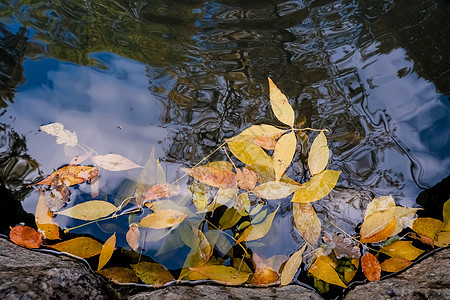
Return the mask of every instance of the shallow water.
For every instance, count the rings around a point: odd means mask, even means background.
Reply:
[[[60,122],[79,135],[79,140],[101,154],[118,153],[143,165],[153,146],[171,181],[180,176],[179,168],[192,166],[223,142],[253,124],[278,124],[269,107],[267,77],[271,77],[288,97],[296,112],[297,121],[306,127],[330,129],[327,135],[331,152],[330,169],[343,171],[336,189],[329,197],[314,204],[326,231],[336,231],[330,220],[351,234],[361,220],[365,206],[372,197],[392,194],[399,205],[414,206],[417,194],[448,175],[450,168],[450,58],[448,54],[450,39],[449,3],[444,1],[103,1],[0,1],[2,88],[2,105],[0,119],[2,127],[1,153],[2,179],[22,200],[26,211],[33,212],[40,191],[25,187],[40,174],[47,175],[78,153],[65,153],[63,146],[55,144],[54,138],[37,131],[42,124]],[[270,246],[258,249],[260,255],[291,254],[300,242],[290,234],[273,239],[261,240]],[[130,171],[119,174],[103,172],[100,183],[101,191],[113,199],[123,178],[135,178],[139,172]],[[127,224],[125,219],[122,227],[107,222],[78,232],[93,234],[104,241],[114,231],[125,233]],[[288,175],[299,181],[307,180],[306,149],[299,149]],[[185,253],[178,262],[168,254],[157,260],[171,268],[181,267]],[[89,188],[81,186],[72,191],[72,202],[86,198]],[[290,214],[282,213],[280,220],[272,230],[292,226]],[[152,256],[161,245],[148,243],[146,254]],[[73,226],[73,221],[61,218],[60,226]],[[227,159],[223,153],[216,153],[211,160]],[[119,245],[125,246],[124,234],[118,240]]]

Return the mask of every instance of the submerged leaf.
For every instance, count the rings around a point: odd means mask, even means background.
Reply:
[[[257,182],[258,178],[258,175],[253,171],[247,168],[243,168],[241,171],[241,169],[237,169],[236,171],[237,173],[236,177],[237,181],[237,185],[241,188],[247,190],[252,190],[255,186]]]
[[[134,224],[130,226],[128,231],[126,235],[126,239],[129,246],[136,252],[139,247],[140,241],[140,232],[139,227],[135,224]]]
[[[249,227],[245,229],[245,231],[241,234],[236,242],[237,244],[242,242],[245,241],[250,241],[259,239],[266,235],[270,229],[271,228],[273,219],[278,210],[279,206],[274,212],[268,215],[264,221],[258,224],[249,226]]]
[[[154,212],[155,213],[150,214],[143,218],[140,222],[140,226],[158,229],[171,227],[176,225],[182,222],[186,218],[186,214],[176,210],[172,209],[167,209],[163,210],[159,210]]]
[[[10,239],[16,244],[23,247],[31,249],[35,248],[39,248],[43,241],[41,232],[40,234],[34,229],[30,227],[26,226],[19,225],[11,228],[9,235]]]
[[[50,240],[59,239],[59,226],[53,221],[52,214],[47,207],[43,193],[42,189],[40,189],[40,196],[36,208],[35,215],[35,219],[37,227],[41,231],[45,238]]]
[[[394,243],[386,246],[385,246],[380,249],[380,252],[384,253],[392,257],[399,257],[404,258],[409,260],[413,260],[415,259],[425,251],[422,250],[417,248],[412,245],[412,241],[398,241]]]
[[[258,197],[269,200],[282,199],[288,196],[297,190],[301,187],[297,185],[288,184],[283,182],[277,181],[272,181],[261,184],[253,189],[252,192],[256,194]]]
[[[210,167],[200,166],[201,167],[196,167],[189,169],[182,169],[196,179],[201,182],[211,186],[224,189],[231,188],[236,186],[236,175],[233,171],[224,169],[218,169]]]
[[[240,271],[232,267],[220,265],[204,265],[199,267],[189,267],[190,270],[199,273],[203,275],[207,278],[215,281],[221,283],[229,285],[238,285],[246,282],[251,273]]]
[[[102,249],[102,244],[95,240],[91,238],[85,237],[78,237],[73,239],[69,240],[53,245],[49,245],[48,247],[55,249],[62,252],[66,252],[82,258],[87,258],[91,257],[100,253]]]
[[[376,281],[380,280],[381,276],[381,266],[378,260],[375,256],[368,252],[361,259],[361,266],[364,273],[364,274],[369,281]]]
[[[327,145],[327,140],[325,134],[321,131],[318,136],[314,140],[311,147],[308,158],[308,164],[310,171],[311,175],[317,174],[323,171],[328,164],[329,156],[329,149]]]
[[[268,77],[269,84],[270,96],[270,100],[273,112],[278,120],[287,125],[293,128],[295,116],[292,106],[289,103],[287,98],[278,88],[272,80]]]
[[[295,193],[293,199],[290,201],[295,202],[304,203],[311,202],[319,200],[328,195],[335,186],[338,180],[341,171],[325,170],[311,177],[310,181],[307,182],[301,185],[299,189]]]
[[[111,258],[115,248],[116,243],[116,239],[115,232],[104,244],[100,253],[99,259],[98,270],[102,269],[110,259]]]
[[[169,282],[173,281],[174,279],[171,273],[165,268],[161,265],[157,263],[145,262],[139,262],[141,263],[131,265],[137,276],[146,284],[151,285],[155,287],[160,287]]]
[[[100,218],[105,217],[117,211],[117,207],[107,201],[93,200],[92,201],[88,201],[74,206],[59,212],[58,214],[82,220],[95,220]]]
[[[154,153],[154,149],[152,149],[150,155],[139,176],[138,180],[136,184],[135,193],[136,199],[136,203],[138,207],[142,207],[145,201],[144,196],[145,192],[152,186],[158,183],[157,178],[158,171],[157,164]]]
[[[249,141],[243,140],[238,140],[236,141],[231,141],[227,142],[229,148],[235,157],[247,165],[260,165],[267,166],[272,168],[272,158],[268,156],[262,148],[255,144]]]
[[[65,184],[65,185],[70,186],[82,183],[98,175],[98,169],[94,167],[88,166],[73,165],[69,165],[59,169],[40,182],[36,183],[36,185],[52,185],[52,182],[55,177],[58,176],[59,180]]]
[[[306,248],[307,244],[305,242],[304,246],[294,253],[288,260],[285,265],[281,274],[281,286],[286,285],[290,283],[293,279],[297,272],[302,262],[303,254],[303,253]]]
[[[70,147],[74,147],[77,145],[78,141],[77,136],[75,132],[72,132],[66,129],[64,129],[64,125],[60,123],[52,123],[50,124],[41,126],[39,130],[46,132],[46,133],[56,137],[56,143],[59,144],[65,144],[65,145]]]
[[[138,282],[138,278],[133,270],[127,268],[117,267],[113,267],[111,268],[103,269],[96,272],[103,276],[112,281],[118,283],[136,283]]]
[[[402,270],[406,268],[412,264],[412,261],[409,260],[404,258],[398,257],[392,257],[381,263],[381,270],[387,272],[397,272]]]
[[[126,158],[118,154],[106,154],[108,155],[103,155],[93,156],[92,159],[95,164],[96,165],[104,169],[111,171],[121,171],[138,168],[142,168],[143,167]]]
[[[315,277],[328,283],[340,286],[346,289],[346,285],[343,283],[338,274],[335,270],[335,265],[333,261],[327,256],[319,256],[314,262],[311,266],[308,271],[310,273]]]
[[[146,201],[150,201],[162,198],[169,198],[178,195],[180,190],[179,191],[179,186],[165,183],[166,184],[158,184],[154,185],[145,192],[144,196],[144,200]]]
[[[292,203],[293,207],[293,216],[296,227],[303,238],[308,242],[313,245],[317,245],[317,242],[320,236],[321,230],[321,222],[316,213],[313,207],[310,203],[296,203]]]
[[[291,163],[293,157],[296,150],[296,146],[297,142],[295,132],[291,131],[280,138],[277,143],[274,150],[273,157],[273,166],[275,173],[275,180],[279,181],[281,177]]]

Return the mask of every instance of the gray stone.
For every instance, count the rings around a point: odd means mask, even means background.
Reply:
[[[414,299],[450,299],[450,248],[446,248],[435,253],[431,256],[415,264],[410,268],[394,276],[380,281],[364,284],[356,287],[346,295],[345,300],[358,300],[362,299],[367,300],[374,299],[378,300],[391,299],[413,300]]]

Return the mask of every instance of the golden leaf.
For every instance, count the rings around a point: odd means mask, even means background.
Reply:
[[[281,274],[281,286],[286,285],[290,283],[293,279],[297,272],[302,262],[303,254],[303,253],[306,248],[307,244],[305,242],[304,246],[294,253],[288,260],[285,265]]]
[[[142,168],[143,167],[126,158],[121,155],[117,154],[106,154],[108,155],[103,155],[93,156],[92,159],[95,165],[96,165],[104,169],[111,171],[121,171],[138,168]]]
[[[385,210],[372,214],[366,218],[361,226],[360,234],[362,240],[367,239],[386,228],[389,225],[388,229],[389,233],[386,238],[390,236],[393,231],[394,231],[396,226],[395,222],[395,218],[396,208],[392,206],[392,208]],[[392,224],[393,219],[394,220],[393,227]]]
[[[440,232],[443,226],[443,222],[439,220],[432,218],[418,218],[416,219],[415,219],[412,225],[412,230],[421,235],[427,236],[428,237],[432,239]]]
[[[116,239],[115,232],[104,244],[100,253],[99,260],[98,268],[97,271],[103,268],[110,259],[111,258],[115,248],[116,243]]]
[[[55,249],[62,252],[66,252],[82,258],[87,258],[91,257],[100,253],[102,249],[102,244],[97,241],[87,237],[79,237],[69,240],[53,245],[49,245],[48,247]]]
[[[325,134],[321,131],[318,136],[314,140],[311,146],[308,158],[308,164],[310,171],[311,175],[317,174],[323,171],[328,164],[329,156],[329,149],[327,145],[327,140]]]
[[[293,127],[294,123],[295,115],[292,107],[289,103],[287,98],[278,88],[269,77],[268,79],[269,83],[270,97],[271,106],[274,113],[277,119],[288,126]]]
[[[126,239],[129,246],[136,252],[139,247],[140,239],[140,231],[138,226],[134,224],[130,226],[128,231],[126,235]]]
[[[45,238],[50,240],[59,239],[59,226],[54,221],[52,217],[52,213],[48,209],[44,198],[42,189],[40,189],[40,196],[36,208],[35,215],[35,219],[37,227],[41,231]]]
[[[34,229],[30,227],[26,226],[19,225],[11,228],[9,235],[10,239],[16,244],[23,247],[31,249],[35,248],[39,248],[43,241],[41,232],[40,234]]]
[[[450,243],[450,232],[448,231],[445,231],[438,233],[435,240],[434,244],[439,247],[445,247],[449,245]]]
[[[116,283],[136,283],[138,282],[138,278],[133,270],[127,268],[117,267],[113,267],[111,268],[103,269],[96,272],[99,274]]]
[[[160,287],[169,282],[174,281],[173,275],[165,268],[161,265],[157,263],[145,262],[139,262],[141,263],[131,265],[137,276],[146,284],[151,285],[155,287]]]
[[[300,186],[300,187],[295,193],[293,197],[292,202],[306,203],[315,201],[319,200],[328,195],[335,186],[339,177],[341,171],[325,170],[311,177],[310,181],[307,182]]]
[[[303,238],[308,242],[313,245],[317,245],[317,242],[320,236],[321,230],[321,222],[316,213],[313,207],[310,203],[296,203],[292,203],[293,207],[293,216],[296,227]]]
[[[392,209],[390,208],[396,207],[395,202],[391,195],[387,196],[383,196],[376,198],[373,199],[367,206],[364,217],[364,220],[371,215],[382,211]]]
[[[247,190],[252,190],[255,186],[257,182],[258,178],[258,175],[253,171],[247,168],[243,168],[241,171],[241,169],[237,169],[236,171],[237,173],[236,177],[237,181],[237,185],[241,188]]]
[[[117,211],[117,207],[110,203],[106,201],[95,200],[91,200],[74,206],[57,213],[60,215],[64,215],[69,217],[78,219],[83,220],[95,220],[100,218],[105,217]]]
[[[450,231],[450,199],[446,201],[443,208],[443,217],[444,223],[443,221],[443,226],[442,230],[445,231]]]
[[[296,149],[297,140],[296,139],[295,132],[291,131],[280,138],[277,142],[273,155],[273,166],[275,173],[275,180],[279,181],[281,177],[291,163]]]
[[[391,222],[387,224],[384,228],[369,236],[364,236],[366,235],[361,234],[361,238],[360,242],[363,243],[374,243],[383,241],[392,235],[392,233],[395,229],[396,225],[396,222],[395,215]],[[380,219],[377,219],[378,214],[373,214],[375,215],[372,215],[368,218],[366,220],[363,224],[363,226],[365,222],[366,224],[370,223],[371,225],[374,224],[369,222],[372,221],[376,221]],[[372,229],[367,227],[369,226],[365,226],[364,229],[370,230]]]
[[[243,233],[241,234],[236,242],[237,244],[242,242],[245,241],[250,241],[259,239],[266,235],[270,229],[271,228],[273,219],[279,207],[274,211],[274,212],[268,215],[264,221],[258,224],[249,226],[249,227],[245,229]]]
[[[69,165],[59,169],[40,182],[36,183],[36,185],[52,185],[52,182],[56,175],[58,176],[60,181],[64,183],[65,185],[70,186],[82,183],[98,175],[98,169],[90,166]]]
[[[424,252],[424,251],[412,246],[412,241],[397,241],[392,244],[385,246],[380,249],[380,252],[384,253],[392,257],[401,257],[409,260],[413,260],[415,259]]]
[[[236,186],[236,175],[233,171],[222,169],[218,169],[210,167],[200,166],[201,167],[196,167],[189,169],[182,169],[196,179],[201,182],[211,186],[223,189],[231,188]]]
[[[346,288],[346,285],[343,283],[338,274],[335,270],[335,265],[331,259],[327,256],[319,256],[314,262],[311,266],[308,271],[310,273],[315,277],[326,282]]]
[[[172,209],[166,209],[164,210],[160,210],[153,212],[155,213],[150,214],[143,218],[140,222],[140,226],[158,229],[171,227],[179,224],[186,218],[186,214],[176,210]]]
[[[256,194],[260,198],[271,200],[282,199],[288,196],[300,188],[301,186],[289,184],[283,182],[277,181],[272,181],[261,184],[253,189],[252,192]]]
[[[64,128],[63,124],[59,123],[52,123],[50,124],[41,126],[39,130],[46,132],[46,133],[56,137],[56,143],[59,144],[65,144],[65,145],[70,147],[74,147],[77,145],[78,141],[77,136],[75,132],[72,132]]]
[[[241,216],[236,209],[232,207],[233,208],[228,208],[223,214],[219,221],[219,228],[224,230],[233,227],[241,218]]]
[[[247,281],[251,273],[240,271],[232,267],[220,265],[205,265],[198,267],[189,267],[190,270],[199,273],[203,275],[209,279],[213,280],[217,282],[229,285],[238,285],[243,283]]]
[[[387,272],[396,272],[400,271],[404,269],[412,264],[412,261],[409,260],[401,257],[392,257],[381,263],[381,270]]]
[[[413,219],[416,213],[419,209],[420,208],[416,208],[402,207],[396,206],[395,218],[396,220],[396,227],[394,231],[391,235],[392,236],[399,234],[405,227],[410,227],[413,221]]]
[[[242,131],[241,133],[236,136],[229,139],[226,141],[232,141],[243,140],[247,141],[260,138],[266,138],[270,139],[274,141],[284,133],[285,131],[274,126],[265,124],[261,124],[263,125],[253,125],[250,127]]]
[[[376,281],[380,280],[381,276],[381,266],[378,260],[375,256],[368,252],[361,259],[361,266],[364,273],[364,274],[369,281]]]
[[[192,194],[193,199],[192,200],[198,212],[203,211],[206,207],[208,202],[208,198],[207,195],[209,187],[205,185],[198,182],[194,182],[189,188]]]
[[[238,140],[236,141],[231,141],[227,142],[229,148],[233,155],[238,159],[247,165],[260,165],[267,166],[272,169],[272,158],[268,156],[262,148],[255,144],[249,141],[243,140]]]

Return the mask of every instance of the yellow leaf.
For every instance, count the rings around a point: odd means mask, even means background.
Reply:
[[[95,165],[96,165],[104,169],[111,171],[121,171],[138,168],[142,168],[143,167],[126,158],[118,154],[106,154],[108,155],[103,155],[93,156],[92,159]]]
[[[254,125],[248,128],[243,131],[238,135],[226,141],[236,141],[241,140],[250,141],[257,145],[258,145],[268,150],[273,150],[276,143],[276,139],[282,135],[286,131],[270,125],[263,124],[261,125]]]
[[[241,216],[236,209],[232,207],[233,208],[228,208],[223,214],[219,221],[219,228],[224,230],[233,227],[241,218]]]
[[[279,207],[274,211],[274,212],[268,215],[264,221],[258,224],[249,226],[249,227],[245,229],[245,231],[241,234],[236,242],[237,244],[244,241],[250,241],[259,239],[266,235],[270,229],[271,228],[273,219]]]
[[[192,194],[193,200],[192,200],[198,212],[203,211],[206,207],[208,202],[208,198],[207,195],[209,187],[205,185],[198,182],[194,182],[189,188]]]
[[[273,157],[273,166],[275,173],[275,180],[279,181],[281,177],[291,163],[293,157],[296,150],[296,146],[297,142],[295,133],[292,131],[282,136],[279,140],[278,140],[274,150]]]
[[[146,284],[151,285],[155,287],[160,287],[169,282],[173,281],[174,279],[171,273],[165,268],[161,265],[157,263],[145,262],[139,262],[141,263],[131,265],[137,276]]]
[[[413,219],[416,213],[419,209],[420,208],[416,208],[402,207],[397,206],[396,209],[395,217],[396,221],[396,227],[394,231],[391,235],[392,236],[396,235],[402,231],[405,227],[410,227],[413,221]]]
[[[50,124],[41,126],[39,130],[46,132],[46,133],[56,137],[56,143],[59,144],[65,144],[65,145],[70,147],[74,147],[77,145],[78,141],[77,136],[75,132],[72,132],[64,128],[63,124],[59,123],[52,123]]]
[[[321,230],[321,222],[316,213],[313,207],[310,203],[296,203],[292,203],[293,207],[293,216],[296,227],[303,238],[308,242],[313,245],[317,245],[317,242],[320,236]]]
[[[412,229],[418,234],[426,236],[432,239],[434,239],[434,238],[438,232],[440,232],[443,226],[443,223],[439,220],[432,218],[418,218],[413,221]]]
[[[128,231],[126,235],[126,239],[128,244],[133,250],[133,251],[137,252],[138,246],[139,248],[140,238],[140,231],[138,226],[134,224],[130,226]]]
[[[236,141],[231,141],[227,142],[229,148],[233,155],[238,159],[247,165],[260,165],[267,166],[272,168],[272,158],[268,156],[262,148],[249,141],[243,140],[238,140]]]
[[[409,260],[413,260],[415,259],[424,252],[424,251],[412,246],[412,241],[398,241],[394,243],[384,247],[380,249],[380,252],[384,253],[392,257],[401,257]]]
[[[360,234],[362,239],[366,239],[385,229],[388,225],[392,225],[391,223],[394,219],[395,223],[395,217],[396,208],[392,206],[392,208],[375,213],[371,215],[366,218],[361,226]],[[389,234],[386,238],[389,237],[395,228],[396,225],[394,222],[392,230],[390,230]],[[391,229],[392,226],[388,228]]]
[[[342,281],[336,271],[335,271],[333,262],[326,256],[321,256],[316,259],[309,269],[308,272],[312,274],[315,277],[331,284],[337,285],[346,288],[346,285]]]
[[[199,166],[201,167],[196,167],[189,169],[182,169],[187,173],[199,181],[211,186],[223,189],[231,188],[236,186],[236,175],[233,171],[224,169],[218,169],[211,167]]]
[[[327,145],[327,140],[325,134],[321,131],[318,136],[314,140],[311,146],[308,158],[308,164],[310,171],[311,175],[317,174],[323,171],[328,164],[329,156],[329,149]]]
[[[445,247],[449,245],[450,243],[450,232],[448,231],[445,231],[438,233],[435,240],[434,244],[439,247]]]
[[[309,181],[301,185],[299,189],[295,193],[292,202],[306,203],[315,201],[319,200],[328,195],[335,186],[339,177],[341,171],[325,170],[320,173],[312,176]]]
[[[95,220],[100,218],[105,217],[117,211],[117,207],[110,203],[106,201],[92,200],[93,201],[88,201],[74,206],[59,212],[58,214],[67,216],[73,218],[84,220]]]
[[[115,248],[116,243],[116,239],[115,232],[104,244],[100,253],[99,259],[98,270],[102,269],[110,259],[111,258]]]
[[[100,253],[102,249],[102,244],[97,241],[87,237],[79,237],[69,240],[53,245],[47,246],[59,251],[64,252],[70,253],[76,256],[83,258],[87,258],[91,257]]]
[[[271,106],[274,113],[278,120],[287,125],[293,128],[295,116],[293,109],[289,103],[287,98],[278,88],[269,77],[268,79],[269,83],[270,97]]]
[[[364,217],[364,220],[370,216],[370,215],[381,212],[381,211],[388,210],[396,206],[395,202],[391,195],[387,196],[383,196],[376,198],[373,199],[367,206]]]
[[[117,267],[111,267],[113,268],[103,269],[96,272],[98,273],[110,280],[117,283],[136,283],[138,282],[138,278],[133,270],[127,268]]]
[[[203,275],[209,279],[213,280],[217,282],[229,285],[238,285],[243,283],[247,281],[251,273],[240,271],[232,267],[219,265],[206,265],[199,267],[189,267],[190,270],[199,273]]]
[[[392,233],[395,229],[396,225],[396,221],[395,216],[394,216],[391,222],[387,224],[384,228],[369,236],[364,236],[366,235],[361,234],[361,238],[360,242],[363,243],[374,243],[378,242],[383,241],[392,235]],[[370,221],[374,221],[379,220],[375,217],[379,216],[377,214],[373,215],[372,215],[368,218],[366,220],[363,224],[364,226],[364,223],[368,224],[370,223],[372,227],[373,222],[371,224]],[[365,225],[364,229],[366,230],[370,230],[372,229]]]
[[[272,181],[261,184],[253,189],[252,192],[256,194],[258,197],[269,200],[282,199],[288,196],[300,188],[300,186],[296,185],[288,184],[283,182],[277,181]]]
[[[444,223],[443,221],[443,226],[442,230],[445,231],[450,231],[450,199],[446,201],[443,208],[443,217]]]
[[[412,264],[412,261],[409,260],[401,257],[392,257],[381,263],[381,270],[387,272],[397,272],[404,269]]]
[[[157,162],[154,156],[154,150],[153,148],[146,163],[140,173],[136,186],[135,190],[136,200],[138,207],[142,207],[145,201],[144,198],[144,193],[152,186],[158,183],[157,177],[158,171],[157,166]]]
[[[305,245],[293,254],[288,260],[285,265],[281,274],[281,286],[286,285],[290,283],[293,279],[297,272],[302,262],[302,257],[303,253],[306,248],[307,244],[305,242]]]
[[[157,229],[166,228],[174,226],[182,222],[186,218],[186,214],[176,210],[172,209],[166,209],[164,210],[160,210],[153,212],[155,213],[150,214],[143,218],[140,222],[140,226],[152,228]]]
[[[226,204],[231,200],[237,197],[238,190],[237,186],[233,188],[225,189],[219,189],[216,194],[212,202],[207,206],[203,212],[207,211],[207,212],[215,210],[218,207]]]
[[[59,181],[63,182],[65,185],[70,186],[82,183],[98,175],[98,169],[90,166],[69,165],[61,168],[54,172],[43,180],[34,185],[52,185],[53,179],[58,176]]]
[[[42,189],[40,189],[40,196],[36,208],[35,215],[35,219],[37,227],[41,231],[45,238],[50,240],[59,239],[59,226],[53,221],[52,214],[47,207],[45,203],[45,198],[44,198]]]

